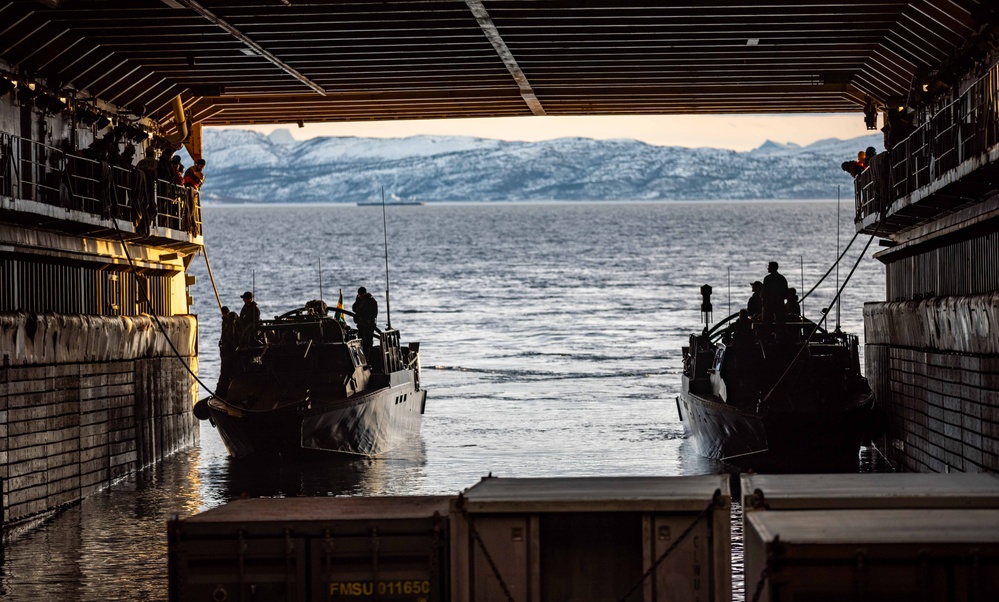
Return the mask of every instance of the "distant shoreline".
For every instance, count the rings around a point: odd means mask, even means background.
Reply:
[[[418,202],[419,206],[471,206],[494,205],[562,205],[576,204],[580,205],[613,204],[727,204],[772,203],[784,204],[795,203],[836,203],[835,197],[826,199],[665,199],[615,200],[511,200],[489,201],[430,201]],[[202,199],[201,207],[247,207],[292,206],[312,207],[319,206],[342,207],[360,207],[381,206],[381,203],[361,203],[349,201],[286,202],[282,201],[222,201]],[[845,206],[853,206],[853,197],[839,200]],[[395,206],[415,206],[407,203],[393,203],[385,202],[386,207]]]

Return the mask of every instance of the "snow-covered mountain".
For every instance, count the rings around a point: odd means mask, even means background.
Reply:
[[[827,139],[805,146],[767,142],[748,153],[709,148],[660,147],[629,139],[605,140],[566,138],[540,142],[514,142],[454,136],[418,136],[397,139],[326,137],[296,142],[287,130],[277,130],[268,136],[249,130],[205,130],[203,154],[207,161],[203,200],[246,202],[353,202],[378,200],[381,185],[392,199],[428,201],[725,199],[806,199],[835,197],[837,184],[843,186],[844,196],[852,195],[852,179],[839,166],[870,145],[882,149],[880,134],[848,140]]]

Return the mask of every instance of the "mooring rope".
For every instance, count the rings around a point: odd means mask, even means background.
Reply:
[[[176,358],[181,362],[187,372],[212,396],[220,399],[214,390],[206,385],[190,367],[174,344],[170,336],[161,322],[155,312],[151,311],[150,314],[161,332],[165,337]],[[111,221],[114,226],[123,250],[132,272],[136,279],[137,284],[139,284],[139,275],[129,252],[116,218],[111,218]],[[145,286],[138,286],[144,302],[152,311],[153,308]]]
[[[838,290],[828,307],[830,308],[837,302],[864,256],[880,230],[886,216],[888,207],[886,206],[879,219],[876,227],[843,283]],[[773,393],[787,375],[804,350],[808,346],[808,342],[815,334],[820,326],[817,320],[810,334],[806,338],[780,377],[763,398],[761,402],[767,402]]]
[[[812,288],[799,299],[799,302],[804,300],[817,289],[820,284],[830,275],[845,255],[859,235],[860,231],[857,231],[837,259],[830,267],[826,273],[818,280]]]
[[[204,256],[208,273],[217,302],[217,303],[221,312],[222,306],[219,294],[213,274],[209,259],[207,250],[207,246],[202,245],[202,252]]]

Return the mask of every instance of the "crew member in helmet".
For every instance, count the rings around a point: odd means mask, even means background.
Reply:
[[[240,295],[244,303],[239,316],[238,321],[240,332],[240,342],[245,343],[251,342],[256,339],[259,328],[260,318],[260,311],[254,300],[254,296],[252,292],[248,291]]]

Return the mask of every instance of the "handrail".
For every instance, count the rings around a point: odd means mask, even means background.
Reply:
[[[874,168],[865,170],[855,179],[856,221],[860,222],[869,216],[881,214],[888,205],[940,179],[948,172],[973,158],[986,156],[999,142],[999,63],[975,82],[963,93],[934,112],[927,121],[891,149],[876,157]]]
[[[131,165],[118,165],[83,154],[69,153],[57,147],[11,134],[0,132],[0,194],[14,199],[28,200],[70,210],[76,210],[110,219],[128,220],[139,230],[148,230],[152,225],[184,231],[196,236],[202,233],[198,190],[157,179],[151,182],[145,173]],[[149,203],[148,199],[155,199],[155,203]]]

